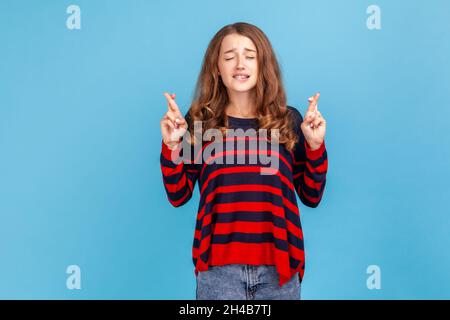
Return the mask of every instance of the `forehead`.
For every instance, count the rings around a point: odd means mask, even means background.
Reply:
[[[228,51],[234,49],[240,51],[246,49],[244,48],[255,50],[256,52],[256,47],[251,39],[245,36],[237,34],[230,34],[226,36],[225,36],[222,41],[220,51],[223,52]]]

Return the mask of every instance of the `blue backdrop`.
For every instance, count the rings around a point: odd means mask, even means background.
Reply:
[[[172,207],[167,200],[162,182],[159,160],[161,141],[160,120],[167,108],[164,91],[175,93],[183,113],[188,109],[205,50],[210,39],[224,25],[239,21],[255,24],[269,36],[282,67],[289,103],[304,113],[309,96],[320,90],[319,108],[327,121],[326,141],[329,159],[329,170],[324,197],[318,208],[312,209],[300,204],[306,251],[306,271],[302,289],[302,299],[450,299],[450,216],[448,207],[450,170],[449,97],[450,79],[450,5],[448,1],[307,1],[146,1],[3,1],[0,7],[0,299],[195,299],[195,281],[191,252],[198,199],[198,188],[189,203],[179,208]],[[367,27],[367,8],[374,4],[381,9],[381,29],[372,30]],[[66,269],[73,264],[81,269],[81,289],[68,289]],[[67,28],[67,8],[73,4],[80,8],[81,29]],[[369,289],[367,267],[377,265],[381,272],[381,289]]]

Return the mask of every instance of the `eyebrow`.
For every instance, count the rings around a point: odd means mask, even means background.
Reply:
[[[223,53],[226,54],[232,52],[237,50],[234,48],[229,50],[228,50]],[[255,50],[247,48],[244,48],[244,50],[249,51],[256,52]]]

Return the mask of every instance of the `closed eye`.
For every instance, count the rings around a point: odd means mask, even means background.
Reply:
[[[246,57],[249,59],[255,59],[255,57]],[[225,61],[231,60],[234,58],[229,58],[224,60],[227,60]]]

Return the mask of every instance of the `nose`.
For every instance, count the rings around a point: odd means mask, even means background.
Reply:
[[[243,57],[242,57],[238,55],[237,62],[237,66],[235,67],[239,70],[245,69],[244,68],[244,66],[242,62],[244,60]]]

